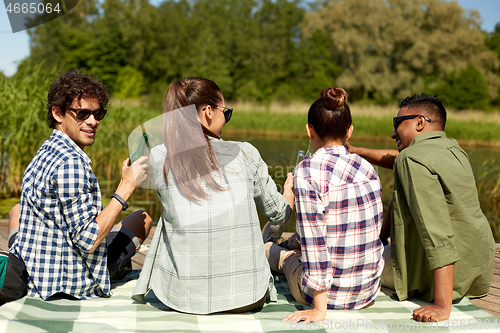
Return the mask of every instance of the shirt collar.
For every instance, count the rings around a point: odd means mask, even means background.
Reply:
[[[345,155],[349,154],[345,146],[341,145],[334,145],[336,146],[331,146],[323,147],[319,148],[315,153],[315,154],[320,153],[327,153],[335,155]]]
[[[447,138],[446,133],[443,131],[434,131],[430,132],[427,132],[418,134],[412,141],[409,146],[411,146],[419,142],[427,140],[434,139]]]
[[[84,150],[79,147],[68,135],[63,132],[56,129],[54,129],[52,135],[51,134],[51,139],[53,139],[62,141],[68,146],[69,150],[73,149],[75,151],[89,164],[92,162],[90,158],[84,151]]]

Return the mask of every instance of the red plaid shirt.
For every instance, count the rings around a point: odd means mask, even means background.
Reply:
[[[370,303],[377,295],[380,289],[380,277],[384,265],[382,257],[383,246],[379,238],[383,217],[382,192],[379,178],[372,165],[358,155],[348,153],[344,146],[333,146],[318,149],[312,157],[306,159],[299,164],[294,179],[294,185],[297,225],[302,251],[301,261],[304,267],[302,274],[302,291],[307,302],[313,304],[313,289],[319,291],[328,289],[328,309],[359,309]]]

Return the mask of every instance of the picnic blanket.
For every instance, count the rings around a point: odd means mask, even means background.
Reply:
[[[123,280],[113,284],[113,297],[80,301],[61,299],[47,301],[26,297],[20,300],[0,306],[0,333],[30,332],[98,332],[102,333],[115,332],[300,332],[313,330],[317,332],[418,332],[422,331],[437,332],[500,332],[500,320],[477,307],[465,298],[453,306],[450,318],[447,322],[435,323],[417,323],[411,319],[412,310],[426,303],[414,300],[399,302],[392,299],[388,290],[383,289],[372,306],[358,311],[328,311],[326,319],[321,322],[307,324],[283,322],[283,318],[293,311],[308,308],[295,302],[291,295],[284,276],[279,275],[274,278],[278,293],[278,302],[266,304],[260,312],[237,314],[192,315],[177,312],[169,309],[155,298],[151,292],[146,298],[147,304],[136,303],[130,297],[135,286],[139,271],[134,271]]]

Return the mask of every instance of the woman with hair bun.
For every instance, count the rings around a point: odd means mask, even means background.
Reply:
[[[295,312],[286,317],[284,321],[299,322],[321,321],[325,318],[327,309],[355,310],[368,306],[376,297],[380,289],[380,276],[384,265],[382,257],[383,246],[379,238],[383,211],[380,180],[372,165],[358,155],[349,153],[343,145],[353,132],[352,120],[347,100],[347,93],[341,88],[328,88],[321,91],[321,97],[316,100],[309,109],[306,129],[315,153],[309,158],[304,159],[297,167],[294,177],[294,186],[296,217],[296,233],[288,239],[287,249],[270,242],[266,243],[266,253],[272,269],[285,274],[292,294],[299,303],[313,305],[313,309]]]
[[[166,95],[163,110],[163,126],[162,131],[164,143],[152,148],[150,156],[155,190],[163,206],[163,211],[145,260],[143,268],[132,297],[136,300],[144,302],[144,297],[151,289],[159,300],[170,308],[186,313],[205,314],[228,311],[234,313],[260,310],[267,299],[276,301],[276,292],[263,244],[257,207],[273,225],[282,225],[288,220],[293,206],[292,177],[291,173],[285,183],[283,195],[278,192],[265,164],[256,148],[245,142],[224,141],[220,137],[223,126],[230,120],[232,109],[226,107],[223,95],[219,88],[213,81],[195,76],[171,83]]]

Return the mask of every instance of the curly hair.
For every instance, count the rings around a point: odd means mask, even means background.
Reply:
[[[100,108],[106,108],[110,98],[105,85],[86,74],[83,74],[80,70],[76,69],[77,70],[62,72],[60,76],[55,78],[49,89],[47,108],[47,122],[49,127],[54,129],[56,124],[57,123],[52,114],[52,107],[55,106],[61,109],[61,111],[64,115],[66,107],[70,106],[75,98],[80,101],[83,98],[96,98],[99,102]]]

